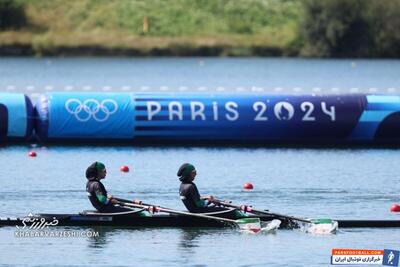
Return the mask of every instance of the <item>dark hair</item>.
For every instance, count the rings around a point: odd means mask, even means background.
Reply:
[[[97,178],[98,176],[98,172],[96,166],[97,162],[92,163],[87,169],[86,172],[86,178],[88,179],[93,178]]]

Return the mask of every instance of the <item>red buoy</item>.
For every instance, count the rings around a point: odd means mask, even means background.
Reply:
[[[38,154],[34,151],[30,151],[28,154],[29,157],[36,157],[37,155]]]
[[[394,204],[392,205],[390,210],[392,211],[390,212],[400,212],[400,204]]]
[[[125,165],[123,165],[120,167],[120,171],[123,172],[129,172],[129,167]]]
[[[243,187],[244,189],[248,190],[252,190],[253,188],[253,184],[248,182],[244,184]]]

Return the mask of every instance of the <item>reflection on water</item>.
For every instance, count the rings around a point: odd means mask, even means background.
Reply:
[[[202,229],[140,228],[135,229],[104,227],[79,228],[75,227],[61,227],[57,230],[73,230],[98,231],[100,236],[93,238],[17,238],[13,237],[14,227],[1,227],[0,232],[0,249],[1,263],[6,265],[13,264],[27,266],[94,266],[153,266],[279,266],[285,265],[318,266],[329,265],[331,248],[349,247],[353,248],[382,249],[386,248],[399,249],[397,229],[347,229],[339,231],[337,235],[316,236],[298,231],[280,230],[273,234],[247,235],[231,229]],[[64,256],[67,251],[69,256]]]
[[[198,246],[198,242],[195,240],[202,234],[201,230],[182,229],[179,231],[180,237],[179,248],[184,252],[183,254],[189,253],[190,254],[194,252],[193,248],[199,247]]]
[[[211,228],[203,228],[205,229],[199,228],[194,229],[186,228],[182,228],[178,230],[180,235],[179,248],[183,252],[192,252],[195,248],[199,246],[199,239],[202,237],[219,235],[221,236],[227,233],[236,231],[236,229],[232,228],[225,228],[221,229]]]
[[[87,239],[88,243],[88,247],[94,249],[98,249],[105,248],[107,245],[107,240],[109,243],[110,237],[110,233],[112,236],[112,232],[118,231],[117,230],[117,228],[107,227],[89,227],[88,230],[93,232],[97,232],[99,236],[89,237]]]

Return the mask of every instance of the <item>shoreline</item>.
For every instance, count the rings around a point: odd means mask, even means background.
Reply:
[[[348,56],[332,57],[305,56],[294,50],[280,47],[262,46],[257,45],[251,46],[217,45],[214,46],[202,45],[194,47],[190,46],[152,47],[142,47],[144,48],[119,46],[113,47],[89,44],[84,44],[75,46],[65,45],[59,45],[48,47],[42,47],[38,48],[33,44],[16,44],[8,45],[0,45],[0,57],[150,57],[232,57],[246,57],[265,58],[269,57],[286,58],[335,59],[400,59],[400,57],[383,56],[373,55],[367,57],[363,56],[346,57]]]
[[[262,47],[258,46],[246,47],[224,46],[210,46],[188,47],[182,47],[178,48],[174,47],[156,48],[158,47],[147,49],[120,47],[110,47],[95,45],[88,45],[70,46],[62,45],[49,48],[42,48],[39,50],[32,45],[28,44],[22,44],[20,45],[6,45],[0,46],[0,56],[40,56],[68,57],[81,56],[118,57],[122,56],[127,57],[281,57],[294,56],[282,49],[275,47]]]

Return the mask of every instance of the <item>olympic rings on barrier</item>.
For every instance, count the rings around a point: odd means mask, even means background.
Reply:
[[[118,105],[116,101],[111,99],[105,99],[100,102],[95,99],[88,99],[82,102],[80,99],[73,98],[66,101],[65,106],[67,112],[75,116],[76,119],[81,122],[89,121],[93,117],[94,120],[98,122],[104,122],[113,114],[118,110]]]

